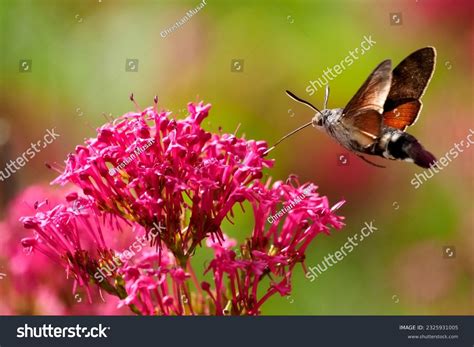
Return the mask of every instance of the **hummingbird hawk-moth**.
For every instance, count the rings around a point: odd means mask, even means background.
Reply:
[[[425,47],[414,52],[407,57],[392,71],[391,66],[391,60],[386,60],[379,64],[352,98],[345,108],[327,109],[329,90],[327,85],[323,111],[321,111],[309,102],[298,97],[289,91],[286,92],[291,98],[312,108],[316,113],[310,122],[302,126],[280,139],[270,150],[287,137],[306,127],[311,125],[324,131],[346,148],[373,165],[383,167],[367,160],[363,155],[374,155],[393,160],[403,160],[413,162],[422,168],[428,168],[436,162],[435,157],[429,152],[425,150],[415,137],[405,132],[405,129],[415,123],[422,108],[421,98],[432,76],[435,66],[436,52],[433,47]]]

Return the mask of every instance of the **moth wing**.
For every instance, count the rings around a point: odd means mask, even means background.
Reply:
[[[420,99],[423,95],[432,76],[434,71],[436,56],[436,52],[434,47],[425,47],[414,52],[399,63],[392,73],[392,80],[390,90],[384,105],[383,118],[383,123],[387,126],[399,129],[403,131],[409,126],[414,124],[418,117],[422,107]]]
[[[414,124],[417,119],[422,106],[421,101],[417,100],[412,100],[410,101],[405,101],[399,105],[388,111],[384,112],[383,117],[383,121],[384,125],[404,131],[409,126]]]
[[[382,116],[384,104],[390,89],[391,81],[391,60],[386,60],[377,66],[347,105],[343,111],[343,115],[341,121],[345,126],[355,132],[355,138],[362,146],[367,146],[373,143],[376,138],[380,135],[382,126]]]
[[[350,125],[352,128],[353,138],[357,140],[358,143],[364,147],[367,147],[373,144],[376,139],[380,136],[381,130],[381,115],[377,111],[373,110],[367,110],[357,114]]]

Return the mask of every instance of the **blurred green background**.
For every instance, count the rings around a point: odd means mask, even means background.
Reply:
[[[188,101],[204,100],[214,105],[204,127],[232,132],[241,124],[238,134],[272,143],[313,116],[310,110],[290,100],[284,93],[286,88],[322,107],[324,92],[320,91],[310,97],[305,90],[310,81],[319,78],[325,69],[340,62],[370,34],[376,44],[331,82],[330,107],[343,107],[378,63],[390,57],[394,66],[414,50],[429,45],[435,46],[438,53],[436,72],[423,99],[424,106],[418,123],[408,130],[439,158],[467,136],[473,125],[473,64],[474,38],[472,1],[415,0],[403,1],[374,0],[346,1],[207,1],[206,5],[182,26],[165,37],[160,34],[198,5],[200,1],[124,1],[112,0],[20,1],[0,0],[1,51],[0,69],[0,169],[23,152],[32,142],[41,139],[46,130],[54,127],[61,136],[11,178],[0,184],[2,217],[11,198],[30,184],[51,181],[56,175],[44,167],[44,162],[62,162],[70,151],[86,137],[94,136],[94,129],[105,121],[102,114],[120,115],[134,109],[128,97],[132,91],[141,107],[151,106],[155,93],[159,96],[160,106],[182,117]],[[298,175],[301,182],[314,181],[333,204],[344,197],[348,203],[338,212],[346,217],[347,227],[331,236],[319,235],[311,247],[306,262],[309,267],[319,264],[327,253],[336,251],[367,222],[374,221],[379,230],[361,244],[341,262],[310,283],[300,268],[295,272],[292,298],[273,297],[263,308],[264,314],[318,315],[347,314],[474,314],[473,148],[467,149],[445,169],[416,190],[409,182],[422,169],[402,162],[384,162],[386,169],[374,168],[349,153],[324,134],[308,128],[280,145],[270,156],[276,160],[275,168],[267,172],[275,179],[284,179],[290,174]],[[253,226],[250,214],[237,216],[235,226],[226,226],[228,233],[242,240]],[[138,59],[138,71],[126,71],[126,59]],[[31,60],[30,72],[21,72],[20,60]],[[241,72],[231,70],[233,59],[243,60]],[[446,258],[443,248],[455,246],[455,257]],[[340,154],[348,157],[345,166],[339,160]],[[390,21],[394,14],[400,17],[399,24]]]

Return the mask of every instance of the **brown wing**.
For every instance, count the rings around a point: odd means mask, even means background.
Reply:
[[[384,105],[383,121],[385,125],[402,130],[415,123],[421,110],[422,104],[420,100],[432,76],[434,69],[436,57],[436,52],[434,47],[425,47],[414,52],[407,57],[396,67],[392,73],[392,82],[390,90]]]
[[[353,119],[353,121],[350,125],[352,131],[352,135],[353,139],[357,141],[362,147],[368,147],[374,143],[374,142],[380,134],[382,121],[380,113],[374,110],[367,110],[357,114]],[[345,121],[343,119],[343,124],[347,125]]]
[[[390,89],[391,79],[391,60],[386,60],[379,64],[343,110],[342,123],[346,126],[360,132],[360,135],[365,139],[364,143],[369,144],[380,135],[382,119],[383,106]]]

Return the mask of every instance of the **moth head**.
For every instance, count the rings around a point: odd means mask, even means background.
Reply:
[[[323,127],[324,115],[324,111],[326,110],[323,110],[322,113],[316,112],[314,117],[312,119],[312,123],[313,127],[317,128],[321,128]]]
[[[312,125],[317,128],[323,128],[323,123],[324,125],[325,118],[327,118],[331,112],[331,111],[327,109],[328,100],[330,92],[329,84],[327,84],[326,87],[325,91],[324,108],[321,112],[314,106],[310,104],[309,105],[316,111],[315,115],[312,120]]]

